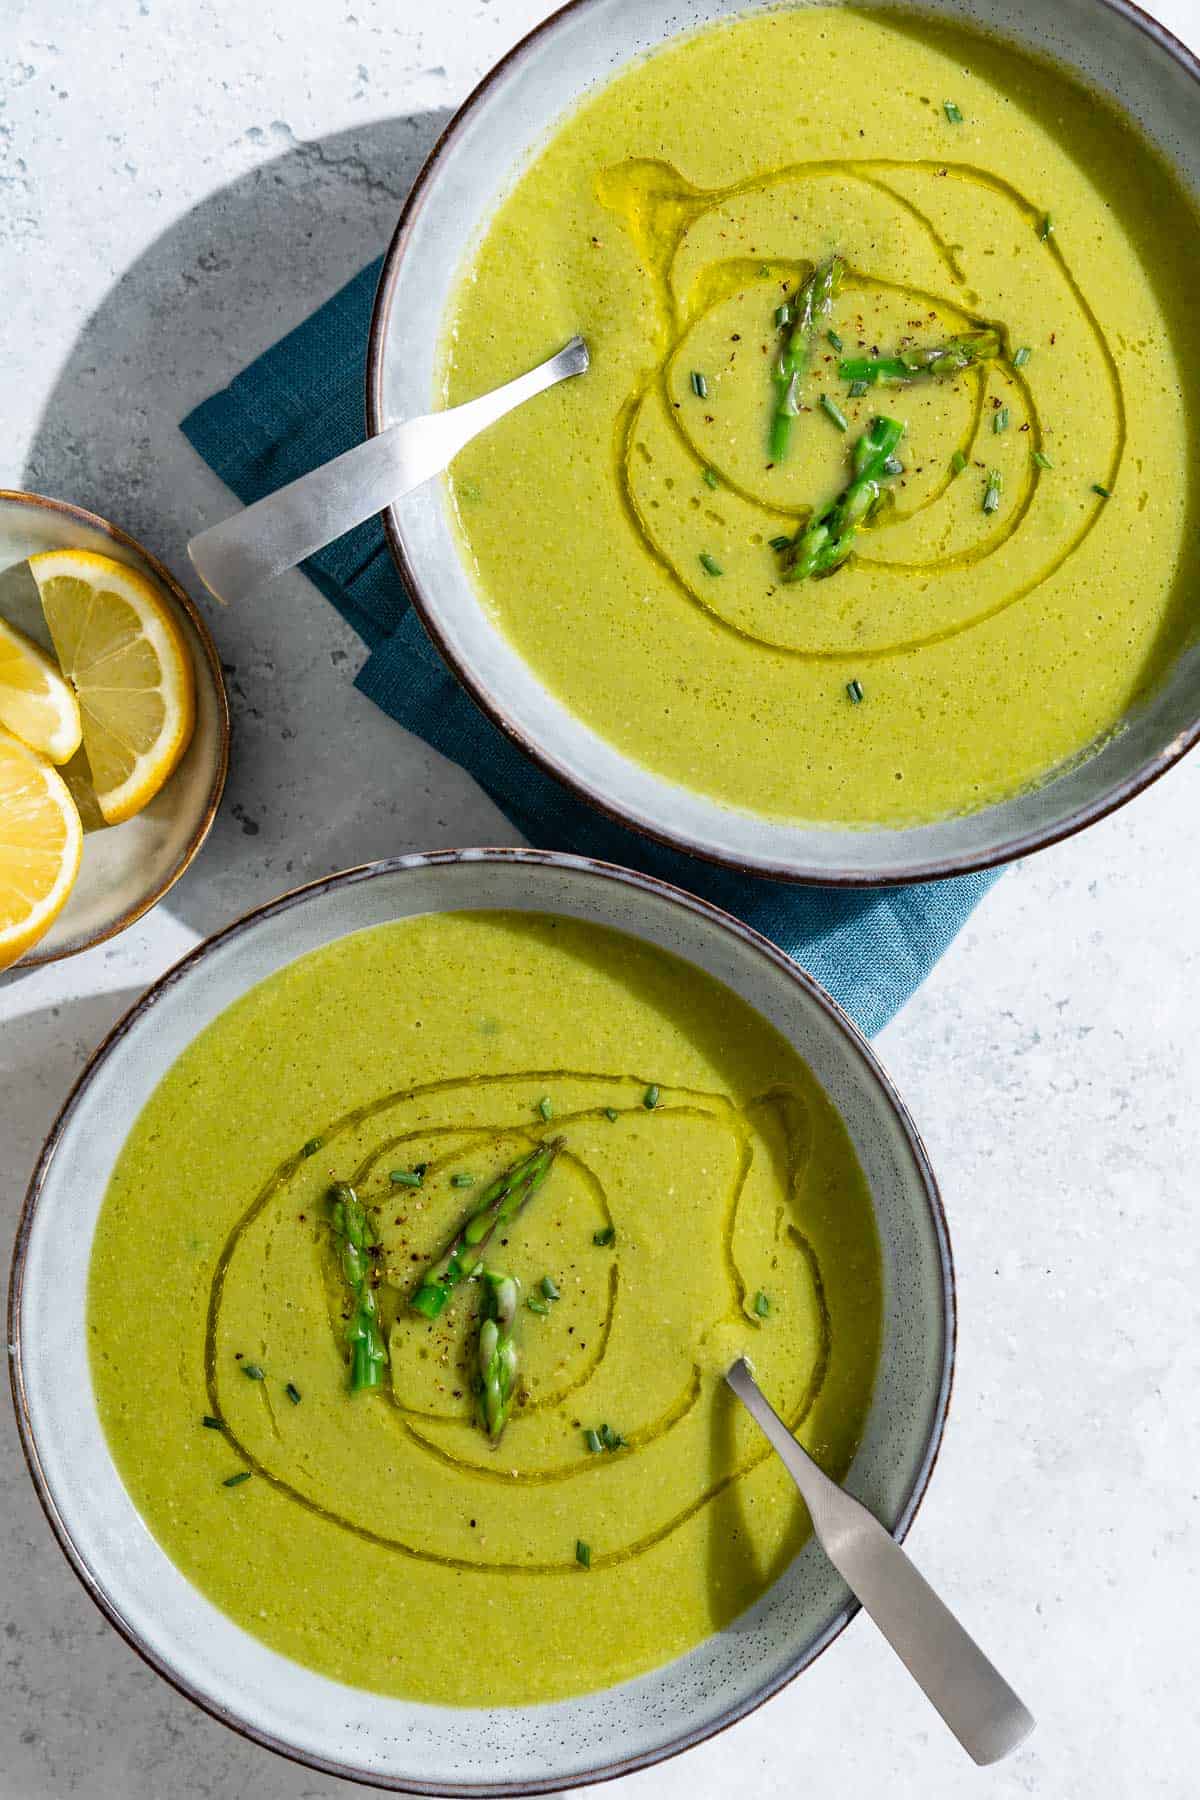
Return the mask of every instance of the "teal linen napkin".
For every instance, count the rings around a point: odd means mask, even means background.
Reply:
[[[707,898],[766,934],[817,977],[868,1035],[878,1031],[918,987],[996,876],[984,874],[908,887],[854,891],[803,887],[735,874],[654,845],[594,812],[522,756],[474,705],[434,650],[407,598],[376,518],[349,533],[305,564],[309,577],[364,640],[370,651],[356,684],[392,717],[469,771],[520,831],[538,847],[571,850],[647,871]],[[364,436],[365,356],[370,315],[380,265],[377,261],[183,421],[182,430],[202,457],[247,504],[356,443]]]

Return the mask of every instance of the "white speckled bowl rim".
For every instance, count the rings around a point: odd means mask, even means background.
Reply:
[[[1200,737],[1200,643],[1186,650],[1156,693],[1134,709],[1104,745],[1035,789],[977,811],[907,828],[858,829],[774,819],[730,808],[639,765],[578,718],[547,690],[503,634],[475,587],[453,531],[443,483],[431,483],[383,513],[385,531],[400,574],[434,644],[480,708],[532,760],[597,810],[655,840],[720,864],[800,882],[855,886],[921,881],[999,865],[1071,835],[1120,806],[1173,765]],[[521,41],[479,84],[441,136],[405,204],[383,267],[372,322],[367,371],[367,417],[371,433],[437,405],[437,364],[447,296],[500,199],[554,126],[589,89],[668,38],[711,21],[774,5],[776,0],[572,0]],[[1125,0],[1014,0],[873,0],[877,9],[940,15],[983,26],[1054,59],[1118,101],[1163,153],[1190,192],[1200,199],[1200,142],[1196,114],[1200,61],[1166,29]]]
[[[677,1662],[607,1690],[552,1705],[465,1710],[408,1702],[353,1689],[301,1667],[252,1638],[190,1585],[151,1537],[120,1482],[100,1427],[89,1372],[85,1324],[86,1279],[97,1215],[115,1161],[132,1125],[164,1072],[200,1030],[254,984],[313,948],[383,921],[441,910],[508,908],[573,915],[617,927],[708,970],[768,1017],[805,1058],[845,1120],[872,1190],[883,1251],[885,1290],[883,1355],[873,1405],[847,1484],[903,1538],[922,1497],[940,1444],[950,1394],[955,1330],[953,1269],[945,1221],[933,1173],[912,1121],[865,1040],[823,989],[769,941],[712,906],[644,875],[564,854],[505,849],[436,852],[376,863],[313,883],[249,914],[195,950],[154,985],[99,1048],[66,1102],[38,1161],[20,1219],[10,1290],[10,1370],[22,1441],[40,1500],[74,1570],[106,1616],[150,1664],[197,1704],[254,1740],[314,1767],[379,1786],[426,1794],[489,1795],[548,1792],[629,1772],[697,1743],[746,1714],[806,1667],[839,1634],[857,1608],[812,1541],[751,1611]]]
[[[37,551],[58,548],[86,549],[138,568],[160,585],[189,644],[196,683],[196,723],[191,743],[170,779],[144,810],[123,824],[86,833],[79,877],[63,911],[43,938],[16,964],[14,974],[77,954],[120,933],[157,904],[182,876],[202,846],[216,816],[229,769],[230,720],[220,660],[208,627],[189,596],[161,562],[121,528],[73,504],[24,491],[0,489],[0,574]],[[49,644],[33,617],[13,620]]]

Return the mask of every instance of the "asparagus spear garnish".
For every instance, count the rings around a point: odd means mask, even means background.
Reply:
[[[559,1136],[538,1146],[491,1181],[480,1194],[478,1207],[466,1220],[439,1261],[424,1273],[409,1303],[429,1320],[438,1318],[454,1287],[471,1276],[479,1266],[491,1237],[498,1227],[508,1224],[525,1205],[545,1179],[565,1139]]]
[[[939,344],[904,350],[891,357],[847,358],[839,362],[839,375],[847,381],[904,385],[921,378],[953,374],[998,355],[1001,347],[999,333],[989,327],[950,337]]]
[[[518,1356],[515,1339],[515,1322],[519,1292],[517,1280],[490,1268],[480,1270],[483,1283],[483,1299],[478,1349],[477,1417],[481,1426],[493,1443],[498,1442],[508,1420],[515,1390]]]
[[[810,361],[815,340],[831,314],[833,300],[839,290],[845,267],[841,257],[831,256],[816,266],[787,307],[787,334],[772,370],[772,376],[776,386],[776,403],[771,425],[769,449],[772,462],[781,462],[787,454],[793,418],[799,414],[799,390]]]
[[[878,416],[856,442],[853,451],[853,479],[834,504],[801,531],[784,554],[783,580],[788,583],[831,574],[848,559],[859,528],[873,517],[885,500],[884,480],[902,472],[894,454],[905,428],[902,422]]]
[[[334,1190],[331,1214],[332,1228],[338,1244],[342,1273],[355,1301],[344,1333],[352,1348],[350,1379],[350,1392],[376,1388],[382,1384],[387,1354],[379,1322],[377,1302],[370,1281],[370,1251],[379,1241],[366,1210],[349,1184],[339,1183]]]

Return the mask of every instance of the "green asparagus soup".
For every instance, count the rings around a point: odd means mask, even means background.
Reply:
[[[450,489],[465,554],[486,604],[520,655],[572,712],[642,766],[736,808],[796,820],[891,826],[973,809],[1027,788],[1105,739],[1191,635],[1199,558],[1191,429],[1200,396],[1190,314],[1200,235],[1191,205],[1134,126],[1059,70],[976,33],[906,15],[809,6],[766,12],[703,31],[629,66],[563,123],[500,204],[451,302],[444,352],[447,399],[456,403],[528,367],[580,330],[594,353],[590,371],[507,418],[457,459]]]
[[[844,1127],[808,1070],[772,1027],[711,978],[621,934],[547,915],[447,914],[367,930],[299,960],[233,1005],[179,1058],[148,1103],[115,1168],[94,1241],[88,1317],[94,1385],[113,1457],[149,1528],[186,1576],[246,1629],[296,1660],[358,1686],[423,1700],[467,1704],[535,1702],[593,1689],[664,1663],[732,1620],[785,1568],[809,1530],[789,1479],[720,1379],[741,1350],[802,1441],[835,1477],[849,1468],[869,1407],[880,1333],[880,1262],[870,1197]]]

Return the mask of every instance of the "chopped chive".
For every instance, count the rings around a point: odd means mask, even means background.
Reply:
[[[708,385],[705,375],[698,371],[692,371],[690,378],[692,391],[698,398],[706,398],[708,393]]]
[[[1038,468],[1045,470],[1051,470],[1054,466],[1050,459],[1040,450],[1033,451],[1033,461]]]
[[[791,323],[793,315],[789,304],[785,301],[774,310],[774,322],[777,327],[782,327]]]
[[[856,678],[849,681],[846,685],[846,692],[851,703],[857,705],[862,703],[864,696],[864,691],[860,682]]]
[[[867,380],[857,379],[850,383],[849,394],[849,398],[860,398],[869,391],[870,384]]]
[[[753,1303],[753,1309],[756,1316],[760,1318],[765,1318],[769,1315],[771,1303],[767,1295],[761,1290],[756,1293]]]
[[[224,1430],[225,1426],[223,1420],[213,1415],[203,1415],[202,1419],[202,1423],[205,1428],[216,1430]]]
[[[967,468],[967,457],[961,449],[956,449],[950,460],[950,467],[953,477],[960,474]]]
[[[628,1447],[628,1441],[624,1435],[613,1430],[606,1422],[601,1426],[599,1435],[603,1447],[606,1451],[613,1452],[622,1448]]]
[[[1022,368],[1029,360],[1032,354],[1032,349],[1028,346],[1023,346],[1018,348],[1013,357],[1013,366],[1018,369]]]
[[[317,1153],[322,1146],[323,1140],[320,1136],[316,1136],[307,1141],[303,1146],[301,1153],[303,1157],[308,1158]]]
[[[1107,499],[1112,497],[1112,490],[1101,484],[1097,483],[1093,483],[1090,490],[1102,498]]]
[[[543,1121],[548,1121],[552,1115],[552,1106],[550,1098],[544,1095],[537,1103],[537,1110]]]
[[[295,1384],[289,1381],[285,1386],[285,1393],[292,1404],[297,1405],[301,1403],[302,1396]]]
[[[265,1372],[262,1367],[254,1363],[244,1363],[240,1365],[243,1375],[254,1381],[261,1381],[265,1379]]]
[[[1054,234],[1054,222],[1051,214],[1048,211],[1042,218],[1039,228],[1039,236],[1042,241],[1046,241]]]
[[[588,1428],[583,1432],[585,1443],[590,1453],[597,1454],[602,1450],[602,1442],[598,1433],[593,1428]]]
[[[710,553],[706,551],[699,554],[699,561],[705,572],[711,576],[721,576],[724,572],[722,567]]]
[[[985,514],[993,514],[998,510],[1002,485],[1002,476],[1000,471],[992,470],[988,474],[982,509]]]
[[[648,1111],[656,1108],[659,1102],[660,1090],[658,1084],[651,1084],[645,1091],[643,1098],[643,1105]]]
[[[827,338],[832,347],[839,353],[843,350],[844,346],[843,340],[835,330],[829,329],[827,332]]]
[[[702,473],[702,479],[710,489],[716,489],[719,485],[719,478],[715,470],[710,467],[705,467]]]
[[[589,1544],[582,1540],[577,1540],[575,1548],[576,1563],[585,1569],[591,1569],[591,1550]]]
[[[599,1247],[607,1247],[613,1244],[615,1240],[615,1227],[610,1224],[593,1233],[592,1243]]]
[[[964,116],[957,104],[952,101],[944,101],[943,109],[947,122],[952,125],[963,124]]]
[[[228,1489],[241,1484],[250,1479],[252,1471],[248,1470],[244,1470],[224,1479],[222,1485]]]
[[[994,434],[999,434],[1007,430],[1010,420],[1010,414],[1008,406],[1002,406],[993,416],[992,426]]]
[[[541,1315],[547,1315],[550,1309],[546,1300],[538,1295],[529,1295],[526,1300],[526,1306],[531,1312]]]
[[[823,392],[820,396],[820,404],[822,408],[839,430],[845,432],[849,427],[848,421],[838,405],[828,393]]]
[[[559,1289],[551,1276],[545,1275],[541,1280],[540,1285],[542,1293],[549,1301],[556,1301],[561,1297]]]
[[[770,265],[764,263],[759,266],[758,273],[760,278],[769,276],[771,273]]]
[[[451,1181],[452,1188],[461,1189],[468,1188],[474,1185],[476,1179],[473,1174],[463,1173],[459,1173],[452,1176]]]
[[[606,1107],[603,1109],[606,1118],[611,1122],[616,1122],[619,1116],[617,1110],[611,1107]]]
[[[793,541],[791,537],[784,535],[779,535],[769,540],[769,547],[774,551],[779,553],[791,547]]]
[[[389,1178],[392,1184],[416,1188],[422,1185],[422,1173],[415,1168],[410,1170],[400,1169],[394,1169],[390,1171]]]

